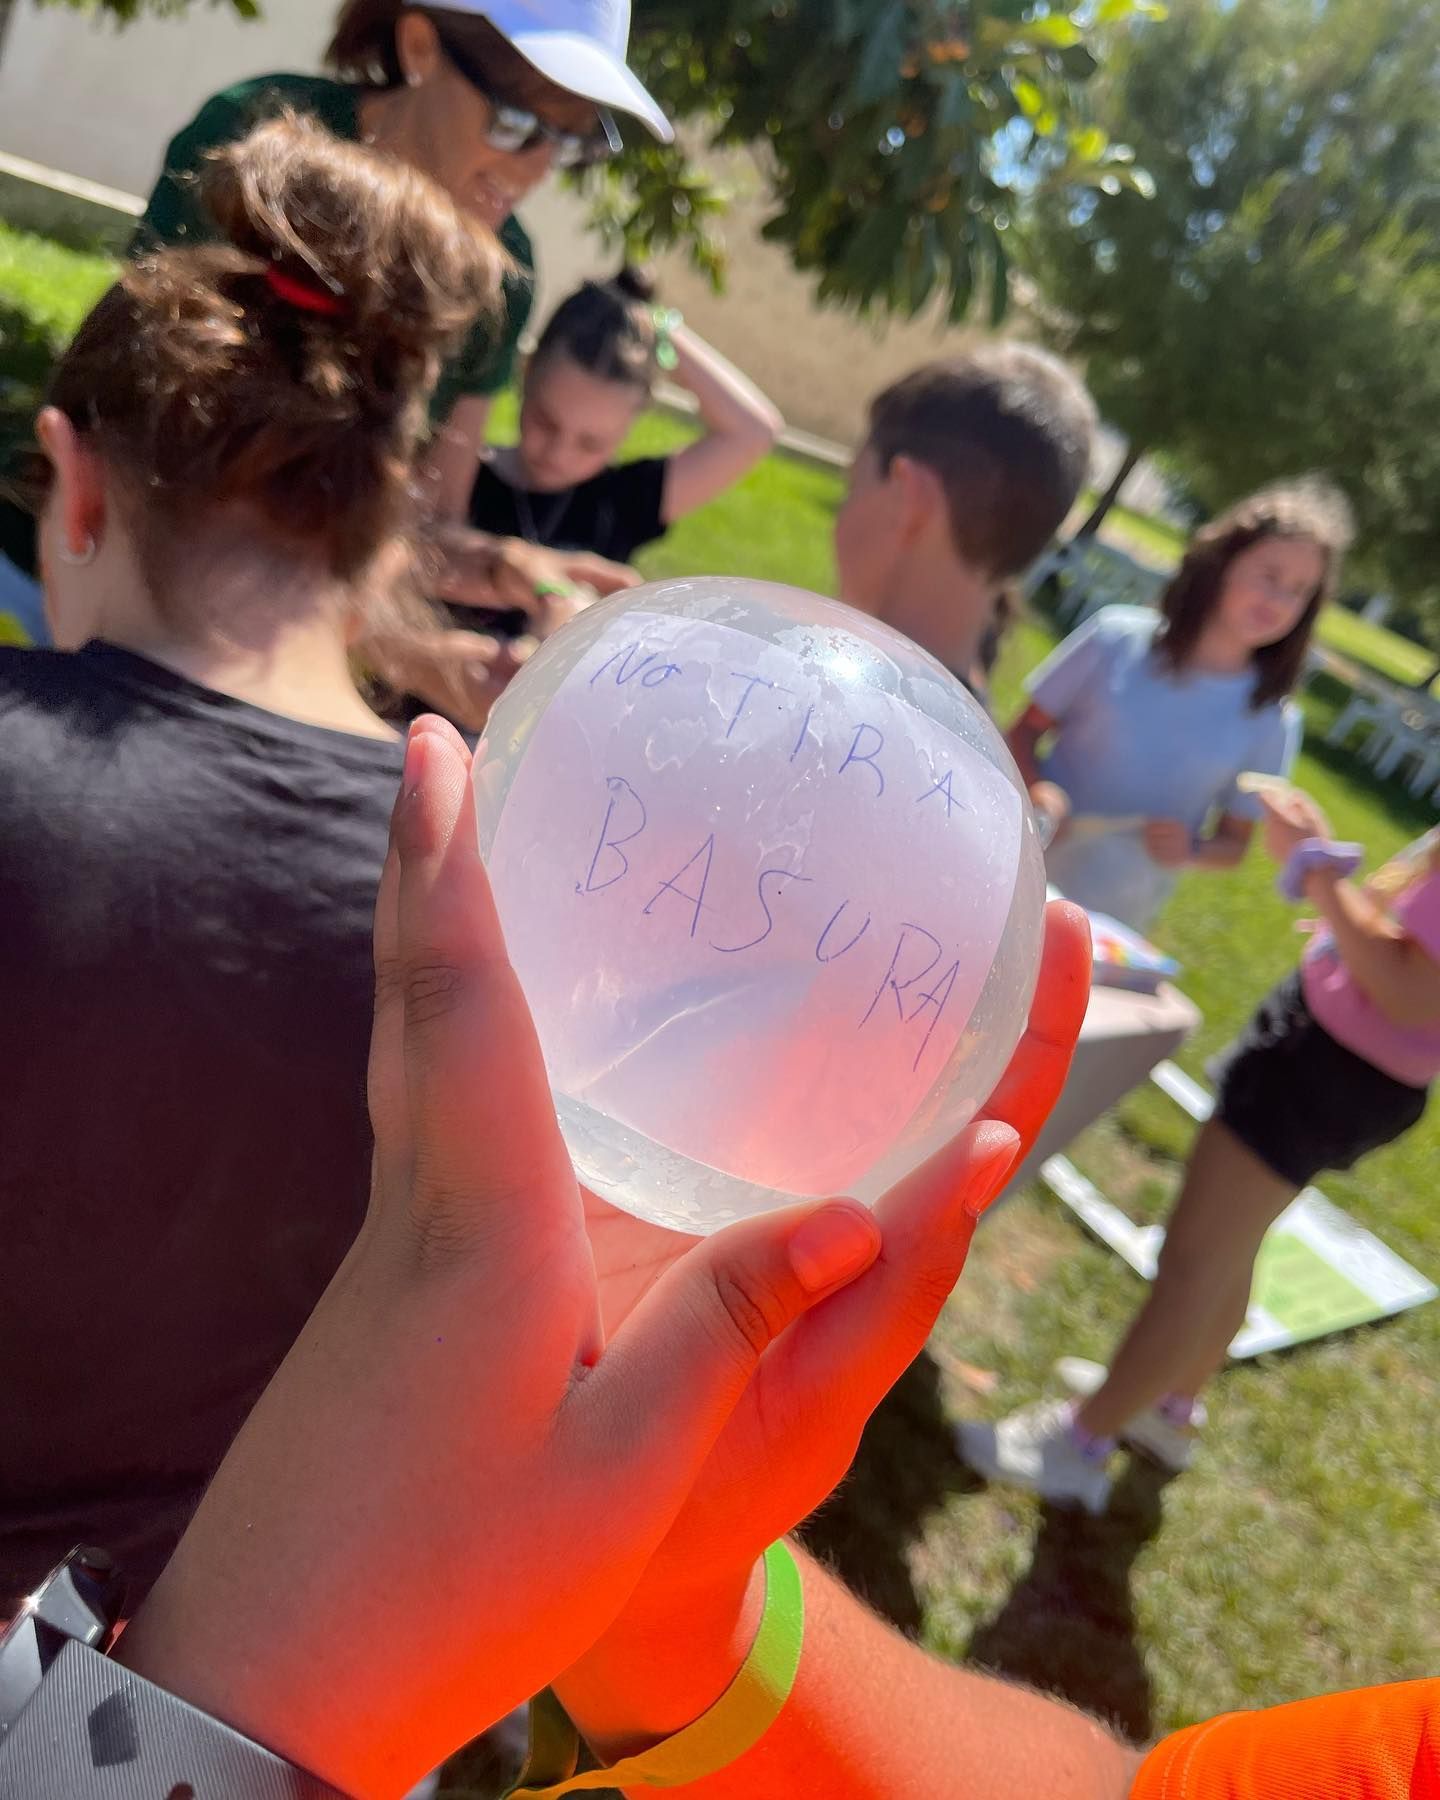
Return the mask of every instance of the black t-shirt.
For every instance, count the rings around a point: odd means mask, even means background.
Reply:
[[[610,466],[586,482],[554,494],[517,488],[498,474],[489,460],[480,466],[469,506],[472,525],[497,535],[521,538],[559,551],[589,551],[621,563],[629,563],[638,549],[664,536],[667,528],[662,515],[667,458],[646,458]]]
[[[78,1540],[112,1548],[142,1587],[154,1579],[232,1436],[333,1274],[364,1216],[370,1152],[364,1083],[372,1000],[370,925],[403,746],[294,722],[205,689],[131,653],[97,643],[78,653],[0,650],[0,1533],[0,1614]]]

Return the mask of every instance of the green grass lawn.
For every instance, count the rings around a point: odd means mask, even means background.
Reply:
[[[1067,1350],[1104,1357],[1140,1297],[1141,1283],[1046,1196],[1034,1190],[1009,1202],[984,1228],[969,1270],[924,1356],[874,1421],[850,1481],[812,1527],[812,1538],[878,1607],[943,1654],[980,1660],[1098,1709],[1140,1738],[1228,1707],[1280,1701],[1327,1688],[1433,1673],[1440,1668],[1440,1612],[1432,1598],[1440,1551],[1440,1462],[1433,1423],[1440,1411],[1440,1307],[1233,1370],[1219,1382],[1203,1459],[1191,1474],[1168,1485],[1141,1464],[1127,1466],[1108,1519],[1075,1517],[970,1481],[950,1448],[953,1419],[1012,1406],[1044,1390],[1053,1357]],[[1156,933],[1184,965],[1182,984],[1204,1011],[1204,1027],[1179,1060],[1195,1074],[1299,952],[1291,911],[1274,896],[1269,868],[1257,854],[1232,875],[1187,877]],[[719,504],[683,524],[642,559],[650,576],[741,571],[826,590],[833,580],[828,535],[842,485],[836,473],[777,455]],[[1325,1190],[1429,1274],[1440,1272],[1440,1118],[1432,1115],[1417,1131]],[[10,367],[22,320],[28,345],[61,341],[108,278],[109,265],[0,228],[0,379]],[[1083,1138],[1073,1154],[1114,1198],[1150,1215],[1167,1205],[1189,1132],[1170,1104],[1143,1091]],[[1325,805],[1337,829],[1382,859],[1430,820],[1320,741],[1339,690],[1305,701],[1311,730],[1298,777]],[[1424,653],[1343,613],[1326,620],[1326,641],[1398,680],[1416,680]],[[1021,678],[1052,642],[1044,626],[1025,621],[1012,634],[995,687],[1002,718],[1018,705]],[[1148,556],[1175,554],[1173,532],[1120,516],[1115,531]],[[635,449],[659,452],[684,439],[684,424],[654,417],[636,434]]]
[[[67,340],[114,278],[115,263],[106,257],[75,252],[43,237],[19,231],[0,221],[0,303],[20,311],[58,344]]]
[[[1129,550],[1142,561],[1164,568],[1179,560],[1185,544],[1185,532],[1163,519],[1151,516],[1117,504],[1107,516],[1103,535],[1120,547]],[[1087,511],[1093,503],[1093,496],[1087,494],[1079,504]]]

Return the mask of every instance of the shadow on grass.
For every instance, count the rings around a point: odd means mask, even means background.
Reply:
[[[974,1632],[967,1658],[977,1665],[1058,1696],[1106,1720],[1138,1744],[1153,1736],[1151,1688],[1137,1640],[1131,1581],[1135,1560],[1162,1525],[1161,1492],[1172,1476],[1133,1458],[1114,1488],[1109,1511],[1103,1518],[1050,1506],[1044,1507],[1030,1566],[993,1618]]]
[[[1171,1476],[1132,1458],[1117,1481],[1104,1518],[1050,1506],[1043,1508],[1030,1566],[993,1618],[976,1630],[966,1652],[969,1662],[1059,1696],[1103,1718],[1138,1743],[1152,1736],[1152,1693],[1139,1646],[1131,1588],[1133,1564],[1162,1525],[1162,1492]],[[952,1426],[945,1412],[939,1369],[923,1352],[871,1419],[847,1482],[798,1535],[869,1605],[907,1635],[919,1635],[924,1607],[911,1578],[907,1554],[923,1533],[926,1520],[950,1493],[974,1491],[979,1484],[956,1457]]]
[[[801,1528],[799,1536],[863,1601],[909,1636],[919,1634],[924,1608],[910,1576],[907,1553],[921,1535],[927,1518],[950,1492],[972,1490],[977,1484],[956,1457],[952,1428],[944,1409],[940,1371],[928,1353],[923,1351],[875,1412],[866,1429],[849,1476],[831,1500]]]

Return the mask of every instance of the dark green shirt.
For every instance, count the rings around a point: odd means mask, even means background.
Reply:
[[[241,82],[212,97],[169,144],[161,173],[131,248],[212,240],[216,231],[203,206],[198,179],[206,152],[236,142],[265,119],[287,109],[310,116],[340,138],[358,142],[360,88],[328,78],[278,73]],[[515,273],[506,279],[504,324],[479,323],[441,373],[431,405],[431,419],[443,422],[459,399],[472,396],[488,397],[506,387],[513,377],[518,345],[533,302],[533,255],[530,239],[517,219],[509,218],[498,235],[515,266]],[[35,569],[35,521],[8,496],[0,478],[0,551],[29,573]],[[0,477],[13,475],[18,453],[30,446],[29,421],[22,435],[5,427],[12,422],[0,415]]]
[[[210,240],[215,231],[204,210],[198,179],[206,153],[240,140],[259,123],[286,109],[314,118],[337,137],[358,142],[360,88],[323,77],[277,73],[241,82],[212,97],[169,144],[160,176],[137,232],[136,246]],[[529,316],[533,297],[533,255],[529,236],[513,216],[498,233],[518,272],[506,282],[504,325],[479,324],[441,374],[431,415],[443,420],[459,398],[492,395],[507,386],[513,375],[519,339]]]

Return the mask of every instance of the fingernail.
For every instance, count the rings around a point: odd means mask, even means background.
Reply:
[[[787,1249],[795,1274],[807,1292],[820,1292],[855,1277],[873,1262],[880,1248],[879,1231],[871,1215],[850,1207],[830,1207],[806,1218],[791,1236]]]
[[[973,1219],[978,1220],[1006,1186],[1019,1159],[1021,1146],[1018,1137],[1012,1144],[1005,1146],[996,1153],[977,1178],[964,1203],[964,1210]]]
[[[402,785],[402,798],[408,801],[417,791],[423,776],[429,735],[417,724],[411,727],[405,751]]]

